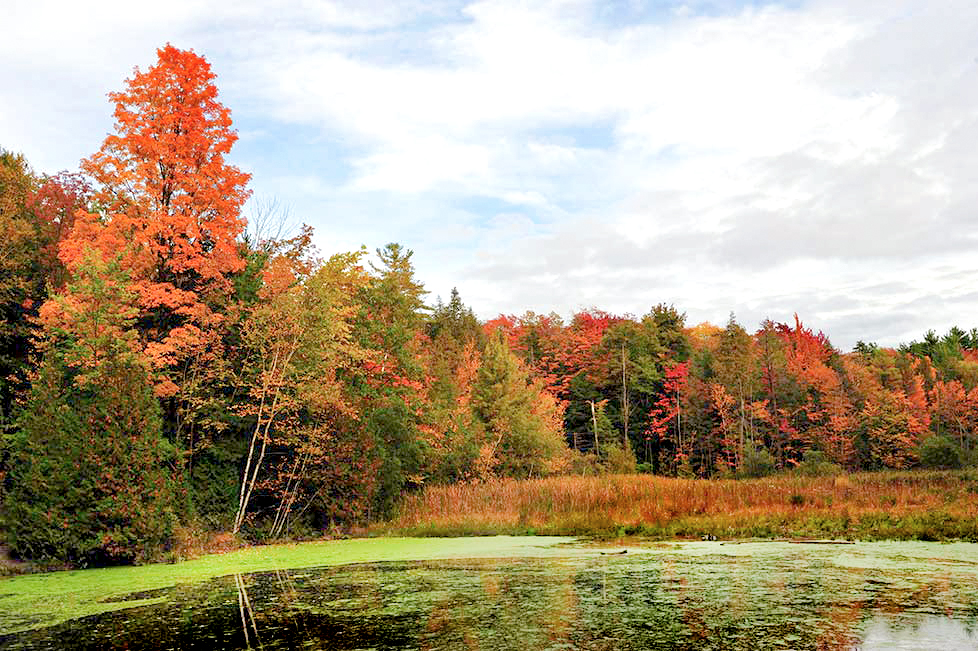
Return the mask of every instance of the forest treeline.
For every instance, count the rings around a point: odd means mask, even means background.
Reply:
[[[285,235],[273,211],[244,216],[250,177],[226,160],[237,137],[207,62],[197,54],[167,45],[152,68],[134,73],[121,92],[111,93],[116,127],[78,172],[37,175],[22,155],[0,149],[0,536],[22,558],[86,564],[149,559],[172,545],[175,531],[188,525],[270,539],[389,516],[404,495],[427,485],[555,475],[642,471],[691,477],[756,476],[782,470],[909,468],[918,465],[951,467],[971,462],[978,411],[978,332],[955,330],[892,350],[864,344],[845,354],[796,318],[787,323],[767,321],[751,333],[731,317],[726,326],[690,325],[675,306],[657,305],[641,317],[583,310],[566,321],[556,315],[501,316],[482,324],[457,293],[433,303],[413,270],[412,251],[398,244],[321,256],[307,227]]]

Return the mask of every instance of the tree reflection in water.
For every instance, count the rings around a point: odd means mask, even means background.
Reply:
[[[0,638],[0,649],[290,649],[499,649],[757,649],[922,648],[934,640],[945,639],[944,650],[974,646],[978,598],[978,563],[933,559],[902,568],[899,563],[850,567],[833,563],[829,555],[798,550],[779,555],[663,554],[558,558],[382,563],[238,575],[168,590],[165,603],[99,615],[42,630]]]
[[[249,623],[254,633],[254,637],[260,648],[262,646],[250,601],[248,595],[246,586],[241,574],[234,575],[238,596],[239,610],[246,649],[252,649],[249,632]]]

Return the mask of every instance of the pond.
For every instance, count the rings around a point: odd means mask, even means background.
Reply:
[[[580,544],[553,548],[552,553],[520,557],[390,561],[233,574],[129,595],[138,605],[0,637],[0,649],[429,649],[933,649],[978,649],[978,546],[969,544],[887,543],[845,545],[691,543],[604,548]],[[126,606],[116,598],[108,602],[115,608]]]

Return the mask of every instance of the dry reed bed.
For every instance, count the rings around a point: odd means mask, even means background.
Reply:
[[[723,530],[739,536],[751,531],[747,523],[759,521],[787,523],[833,518],[843,522],[833,527],[849,527],[849,520],[872,517],[901,518],[939,513],[956,520],[978,520],[978,475],[966,472],[889,472],[820,477],[781,476],[754,480],[690,480],[641,475],[587,477],[569,476],[530,480],[501,480],[488,483],[430,487],[406,500],[400,515],[386,526],[398,531],[420,533],[509,533],[532,530],[542,533],[583,534],[619,528],[684,535]]]

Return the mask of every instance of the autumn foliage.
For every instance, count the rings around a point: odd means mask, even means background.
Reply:
[[[334,531],[395,514],[405,499],[477,499],[463,486],[505,487],[508,480],[576,475],[596,500],[614,501],[609,490],[639,490],[634,482],[612,484],[588,477],[635,471],[691,479],[958,466],[978,460],[978,330],[932,334],[894,350],[863,343],[845,353],[796,315],[748,330],[732,314],[726,325],[690,325],[676,306],[661,304],[636,317],[586,308],[566,318],[529,312],[481,321],[456,291],[433,301],[415,275],[412,251],[394,242],[376,250],[319,254],[312,229],[246,232],[249,175],[231,163],[237,136],[206,59],[166,44],[152,67],[134,72],[121,91],[110,94],[116,127],[76,174],[37,175],[22,156],[0,149],[0,480],[4,537],[18,555],[83,563],[148,559],[167,547],[177,521],[263,539]],[[669,516],[643,496],[647,511],[628,520]],[[707,489],[681,484],[694,502]]]
[[[137,69],[124,91],[108,95],[115,105],[115,132],[106,138],[100,150],[82,162],[81,168],[99,187],[95,197],[98,210],[78,212],[71,234],[60,244],[59,258],[70,269],[75,269],[89,248],[108,256],[119,255],[122,268],[130,275],[133,291],[137,294],[144,351],[152,366],[160,371],[156,385],[159,395],[171,395],[179,391],[173,370],[202,347],[212,344],[208,341],[223,318],[215,308],[226,302],[231,290],[230,276],[244,267],[236,240],[245,226],[240,209],[250,194],[246,186],[250,176],[224,161],[237,137],[231,126],[230,111],[217,100],[217,91],[209,64],[201,56],[168,45],[158,51],[159,63],[143,73]]]

